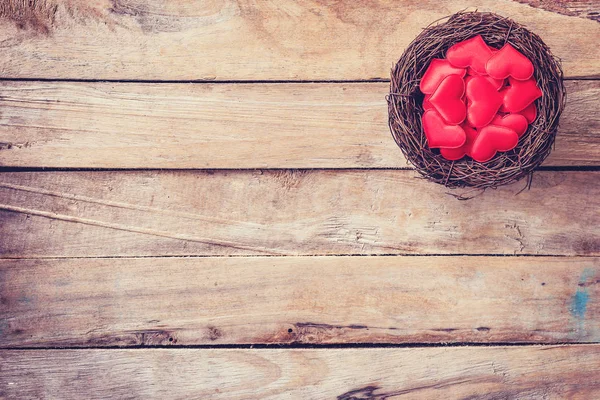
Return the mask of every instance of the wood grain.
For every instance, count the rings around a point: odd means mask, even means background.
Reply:
[[[106,259],[0,260],[0,347],[166,345],[296,343],[327,344],[346,343],[533,342],[600,342],[600,262],[598,258],[540,257],[241,257]]]
[[[7,350],[0,351],[0,396],[7,399],[42,398],[81,399],[125,398],[138,399],[160,398],[181,399],[330,399],[347,400],[368,399],[379,400],[400,398],[421,399],[447,398],[480,400],[494,399],[591,399],[600,397],[600,345],[577,345],[571,346],[492,347],[369,349],[274,349],[270,350],[204,349],[173,350],[169,349],[13,351]]]
[[[600,22],[600,6],[597,0],[519,0],[519,2],[530,5],[534,7],[539,7],[546,10],[560,13],[565,15],[578,16],[584,18],[588,18]]]
[[[450,196],[444,187],[416,179],[413,170],[335,170],[221,171],[163,171],[21,172],[0,174],[0,255],[4,257],[55,257],[284,254],[291,255],[362,254],[529,254],[552,255],[600,255],[600,206],[600,172],[572,172],[542,171],[534,175],[531,190],[520,193],[525,183],[489,191],[469,201],[460,201]]]
[[[389,133],[385,96],[389,89],[387,83],[298,84],[177,84],[19,82],[0,82],[0,165],[20,167],[123,168],[348,168],[410,167]],[[600,88],[600,81],[567,81],[568,103],[562,119],[555,149],[544,166],[600,166],[600,115],[597,111]]]
[[[549,11],[508,0],[459,1],[453,0],[390,0],[342,2],[281,0],[276,2],[264,0],[217,0],[200,2],[153,0],[4,0],[0,6],[0,42],[3,54],[0,64],[2,76],[8,78],[178,80],[354,80],[388,78],[391,65],[399,58],[403,50],[424,27],[435,20],[462,10],[494,11],[524,24],[538,34],[563,61],[566,75],[570,77],[600,76],[600,49],[597,43],[600,27],[596,21],[562,14],[553,7]]]

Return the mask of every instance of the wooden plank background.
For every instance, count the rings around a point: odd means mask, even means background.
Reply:
[[[0,254],[4,257],[74,257],[210,255],[466,254],[600,255],[600,199],[599,172],[539,171],[533,178],[531,190],[516,194],[524,188],[523,182],[482,194],[472,201],[460,201],[449,195],[444,187],[416,179],[413,171],[397,170],[221,171],[117,171],[3,173],[0,183],[0,237]]]
[[[25,167],[116,168],[404,168],[410,167],[389,133],[385,96],[389,90],[388,83],[252,84],[200,84],[25,82],[0,82],[0,127],[3,133],[0,142],[0,166]],[[600,166],[600,115],[598,111],[599,81],[566,81],[569,101],[562,117],[555,150],[543,165],[548,166]]]
[[[484,342],[488,343],[509,342],[598,342],[600,338],[600,303],[587,300],[600,297],[600,264],[595,257],[519,257],[508,261],[503,257],[386,257],[241,257],[0,260],[3,281],[11,284],[3,288],[1,301],[6,307],[0,318],[6,322],[0,328],[0,347],[195,345],[275,343],[284,344]]]
[[[190,2],[182,0],[7,0],[0,2],[0,382],[0,399],[45,398],[336,398],[342,400],[407,398],[514,399],[591,399],[600,397],[600,302],[600,116],[600,27],[597,1],[389,0],[363,1],[223,0]],[[418,179],[388,133],[386,98],[390,68],[421,29],[438,18],[474,7],[513,18],[539,34],[563,62],[568,99],[553,153],[525,191],[526,181],[482,193],[447,189]]]
[[[597,377],[600,372],[600,345],[578,346],[480,347],[381,349],[284,349],[258,350],[218,349],[92,350],[0,351],[0,394],[10,398],[19,396],[31,398],[58,397],[65,399],[80,399],[81,393],[88,393],[90,399],[129,398],[134,392],[139,398],[266,399],[284,398],[305,399],[337,399],[341,400],[410,398],[423,400],[442,397],[457,399],[590,399],[600,397],[600,384]]]
[[[203,2],[151,0],[32,0],[5,0],[0,8],[3,56],[0,65],[3,77],[12,78],[38,78],[142,80],[356,80],[388,78],[391,65],[399,58],[403,50],[424,27],[436,20],[465,9],[496,12],[526,25],[538,33],[562,60],[567,77],[600,77],[600,48],[597,43],[600,27],[596,21],[589,19],[506,0],[425,0],[338,2],[280,0],[276,2],[266,1],[219,0]],[[591,11],[599,7],[593,3],[585,7]],[[522,0],[539,7],[540,2]]]

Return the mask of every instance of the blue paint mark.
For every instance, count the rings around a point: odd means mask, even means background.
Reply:
[[[587,335],[586,328],[585,314],[588,307],[588,303],[590,302],[590,296],[587,283],[591,279],[596,275],[596,270],[591,268],[585,268],[582,272],[576,293],[573,295],[569,310],[571,314],[576,320],[576,330],[574,331],[575,337],[581,339]]]
[[[585,316],[585,314],[589,300],[589,295],[585,288],[579,288],[573,297],[570,311],[576,318],[583,319]]]

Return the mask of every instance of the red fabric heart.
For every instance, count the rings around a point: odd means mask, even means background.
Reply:
[[[510,86],[500,92],[503,94],[503,101],[505,108],[508,112],[515,113],[519,112],[523,110],[537,99],[542,96],[542,92],[538,87],[534,78],[524,81],[517,80],[513,78],[509,78]]]
[[[464,121],[466,114],[466,105],[462,98],[465,91],[465,86],[463,78],[458,75],[449,75],[441,82],[435,92],[430,96],[429,101],[447,123],[457,125]]]
[[[520,138],[524,134],[528,127],[528,121],[523,115],[519,114],[508,114],[504,116],[496,115],[490,124],[490,125],[501,126],[509,128],[515,131]]]
[[[527,119],[528,123],[531,123],[536,119],[537,115],[537,108],[535,104],[536,103],[532,103],[523,110],[519,112],[522,115]]]
[[[434,108],[430,101],[430,95],[426,95],[423,100],[423,101],[422,105],[424,110],[427,110],[434,109]]]
[[[422,118],[422,125],[430,148],[457,148],[463,145],[466,140],[466,134],[462,127],[458,125],[452,125],[446,124],[441,116],[434,110],[428,110],[423,113]]]
[[[449,48],[446,54],[446,57],[450,63],[456,67],[462,68],[471,67],[477,74],[487,74],[485,66],[487,62],[492,56],[492,49],[488,46],[480,35],[474,37],[456,44]]]
[[[481,76],[483,77],[491,83],[497,90],[501,89],[504,85],[504,80],[501,80],[495,79],[487,75],[469,75],[465,77],[465,85],[468,85],[468,82],[477,76]]]
[[[443,157],[449,160],[458,160],[462,158],[466,155],[470,155],[472,145],[474,141],[478,134],[477,130],[466,123],[462,123],[461,126],[465,132],[466,136],[466,141],[461,147],[457,148],[441,148],[440,152]]]
[[[503,102],[503,98],[493,85],[484,76],[474,76],[468,83],[466,90],[466,96],[468,100],[467,117],[468,122],[473,126],[477,128],[487,125],[495,116]]]
[[[442,59],[433,59],[420,81],[420,89],[423,94],[432,94],[437,88],[443,79],[450,75],[454,74],[463,77],[466,73],[466,69],[452,66],[448,60]]]
[[[475,139],[472,146],[470,155],[475,161],[482,162],[486,162],[493,158],[497,151],[507,151],[513,149],[517,144],[519,139],[517,133],[513,130],[509,128],[500,126],[489,125],[484,127],[480,130],[478,135]]]
[[[485,68],[489,76],[498,79],[504,79],[510,76],[518,80],[526,80],[532,77],[534,71],[534,67],[530,60],[517,50],[511,45],[507,43],[504,47],[494,54],[487,62]]]

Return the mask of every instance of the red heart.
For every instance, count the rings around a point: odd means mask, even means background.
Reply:
[[[463,78],[458,75],[449,75],[441,82],[435,92],[430,96],[429,101],[444,119],[447,123],[457,125],[464,121],[466,114],[466,105],[462,98],[465,91],[465,86]]]
[[[509,78],[510,86],[503,90],[501,92],[504,98],[504,104],[505,108],[508,112],[515,113],[519,112],[523,110],[543,94],[537,85],[537,84],[534,78],[524,81],[517,80],[513,78]]]
[[[502,104],[503,99],[501,95],[491,83],[484,76],[474,76],[468,83],[466,89],[466,96],[468,100],[467,117],[468,122],[474,127],[479,128],[488,124],[494,117]]]
[[[510,76],[518,80],[526,80],[532,77],[534,71],[534,67],[530,60],[517,50],[511,45],[507,43],[504,47],[497,52],[487,61],[485,69],[490,76],[497,79],[504,79]]]
[[[504,80],[496,79],[491,77],[487,75],[471,75],[465,77],[465,85],[468,85],[468,82],[477,76],[481,76],[485,78],[498,90],[498,89],[502,88],[504,84]]]
[[[466,69],[452,66],[448,60],[442,59],[433,59],[420,81],[420,91],[425,94],[430,94],[434,92],[444,78],[454,74],[462,77],[466,74]]]
[[[519,139],[517,133],[513,130],[509,128],[500,126],[489,125],[481,129],[478,135],[475,139],[472,146],[470,155],[475,161],[482,162],[486,162],[493,158],[497,151],[507,151],[513,149],[517,144]]]
[[[523,110],[519,112],[522,115],[527,119],[528,123],[531,123],[536,119],[537,115],[537,109],[535,103],[532,103]]]
[[[486,74],[486,63],[492,56],[492,49],[488,46],[480,35],[474,37],[456,44],[449,48],[446,54],[446,57],[450,63],[456,67],[462,68],[471,67],[477,74]]]
[[[524,134],[528,127],[528,121],[523,115],[519,114],[508,114],[504,116],[498,115],[491,121],[490,125],[501,126],[509,128],[515,131],[520,138]]]
[[[441,155],[448,160],[458,160],[462,158],[466,155],[470,154],[472,145],[478,133],[475,128],[472,127],[466,123],[461,125],[466,135],[466,141],[461,147],[457,148],[441,148],[440,151]]]
[[[458,125],[447,125],[437,111],[433,110],[428,110],[423,113],[422,118],[422,125],[430,148],[457,148],[463,145],[466,140],[466,134],[462,127]]]
[[[434,109],[434,108],[430,101],[430,95],[426,95],[423,100],[423,101],[422,105],[424,110],[427,110]]]

